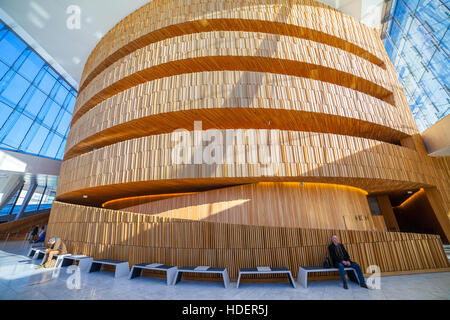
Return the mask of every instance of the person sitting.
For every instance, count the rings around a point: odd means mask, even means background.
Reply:
[[[37,240],[39,231],[39,226],[37,225],[36,224],[32,231],[30,237],[30,242],[32,243]]]
[[[33,242],[35,243],[43,242],[45,241],[46,233],[45,227],[41,227],[41,228],[38,234],[37,238],[38,239]]]
[[[351,261],[350,257],[345,248],[343,244],[339,243],[338,237],[334,234],[331,239],[332,241],[328,248],[331,257],[333,262],[334,266],[339,269],[340,274],[343,284],[344,289],[348,289],[347,281],[345,274],[345,267],[349,267],[353,268],[356,272],[359,280],[360,286],[364,288],[368,288],[366,284],[364,276],[359,265],[355,262]]]
[[[45,268],[50,268],[54,266],[53,259],[54,254],[58,254],[56,255],[68,253],[67,252],[66,246],[62,240],[56,237],[48,239],[48,243],[51,247],[45,250],[45,255],[42,264],[37,267],[36,268],[36,269]]]

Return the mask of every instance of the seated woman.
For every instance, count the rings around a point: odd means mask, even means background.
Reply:
[[[42,264],[37,267],[36,268],[36,269],[45,268],[52,268],[56,262],[57,261],[53,262],[53,257],[56,253],[58,255],[67,253],[66,245],[64,244],[62,240],[56,237],[48,239],[48,243],[51,247],[45,250],[45,255]]]

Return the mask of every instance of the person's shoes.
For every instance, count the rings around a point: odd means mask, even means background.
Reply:
[[[360,286],[364,288],[369,289],[367,285],[365,284],[367,283],[362,283]]]
[[[44,268],[44,264],[42,264],[40,265],[35,268],[36,270]]]
[[[343,286],[344,289],[348,289],[348,287],[347,283],[344,283]]]
[[[56,264],[56,260],[55,260],[51,259],[53,260],[48,261],[44,264],[44,268],[54,268]]]

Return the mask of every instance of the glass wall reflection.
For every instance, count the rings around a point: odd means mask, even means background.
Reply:
[[[4,24],[0,22],[0,148],[27,153],[60,160],[62,159],[77,92],[38,55]]]
[[[399,78],[420,131],[424,130],[449,114],[450,106],[450,96],[449,92],[450,70],[448,66],[450,35],[449,31],[450,21],[450,1],[438,0],[397,0],[392,3],[391,16],[385,36],[385,47],[389,56],[398,73]]]

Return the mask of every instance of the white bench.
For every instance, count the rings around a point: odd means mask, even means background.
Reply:
[[[99,260],[93,260],[90,265],[89,272],[96,272],[101,270],[102,265],[110,265],[115,266],[115,278],[124,277],[124,276],[128,276],[130,270],[129,269],[129,265],[127,261],[123,261],[106,259],[101,259]]]
[[[142,263],[143,264],[139,264],[133,265],[133,266],[129,274],[129,275],[128,279],[132,279],[141,276],[144,269],[149,270],[161,271],[166,272],[166,277],[167,285],[173,285],[176,278],[176,274],[177,268],[176,266],[172,266],[161,264],[156,263],[152,264]]]
[[[82,272],[88,272],[93,261],[93,259],[94,258],[83,255],[71,255],[63,257],[61,267],[66,267],[74,264],[75,261],[78,261],[78,266]]]
[[[54,254],[52,258],[53,259],[57,258],[56,259],[56,263],[54,267],[55,268],[60,268],[62,264],[64,258],[68,256],[71,256],[71,254],[67,253],[65,254]],[[44,257],[42,259],[41,263],[45,262],[44,261],[45,255],[45,250],[44,252]]]
[[[242,273],[243,274],[287,274],[290,284],[296,289],[296,285],[290,270],[288,268],[282,267],[269,267],[267,271],[267,269],[264,269],[268,267],[259,267],[255,268],[241,268],[239,271],[238,279],[237,284],[237,288],[239,288],[240,281]]]
[[[41,265],[44,261],[45,255],[45,251],[48,249],[44,247],[34,247],[36,248],[31,247],[29,252],[27,256],[32,257],[32,260],[37,259],[41,259]],[[56,259],[56,263],[54,268],[58,268],[61,267],[64,258],[71,255],[72,254],[65,253],[67,254],[54,254],[52,258],[53,259],[57,258]]]
[[[299,267],[297,282],[303,286],[305,288],[307,288],[307,278],[309,273],[320,272],[330,272],[339,271],[339,269],[333,267],[329,268],[325,268],[321,266],[308,266],[304,267]],[[353,271],[358,282],[359,284],[359,280],[356,272],[357,271],[350,267],[345,267],[344,270],[347,271]]]
[[[228,288],[230,282],[228,274],[226,268],[218,268],[206,266],[185,266],[176,270],[176,276],[174,285],[180,281],[182,277],[183,273],[200,273],[217,274],[221,274],[224,282],[224,288]]]
[[[42,254],[45,255],[45,252],[46,248],[44,247],[31,247],[29,253],[28,252],[28,257],[31,257],[31,259],[38,259],[38,257],[40,254],[42,258]]]

